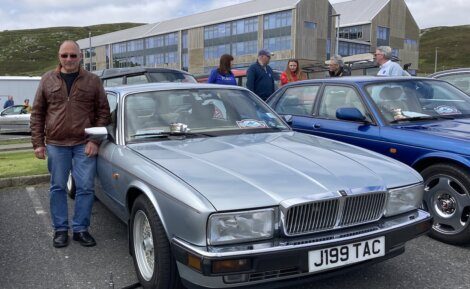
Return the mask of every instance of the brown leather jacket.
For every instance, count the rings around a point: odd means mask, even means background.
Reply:
[[[89,127],[109,125],[110,120],[110,110],[106,95],[103,86],[99,77],[81,68],[78,75],[73,84],[69,96],[67,93],[67,87],[65,82],[60,75],[60,65],[57,69],[47,72],[42,77],[35,98],[31,115],[30,123],[33,148],[44,147],[45,143],[54,145],[65,146],[71,146],[86,143],[84,129]]]

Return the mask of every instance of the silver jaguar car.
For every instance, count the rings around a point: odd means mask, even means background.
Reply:
[[[429,231],[431,224],[430,214],[419,209],[422,200],[423,185],[421,176],[411,168],[390,158],[344,143],[292,131],[281,118],[253,93],[241,87],[203,84],[155,84],[107,88],[113,121],[111,127],[86,129],[90,138],[104,138],[99,150],[97,198],[129,226],[129,244],[138,279],[144,288],[172,289],[179,288],[271,288],[288,286],[386,259],[404,252],[405,242]]]

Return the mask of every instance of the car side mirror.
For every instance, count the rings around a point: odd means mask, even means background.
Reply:
[[[292,125],[293,120],[293,116],[291,115],[282,115],[283,120],[289,125]]]
[[[367,122],[365,117],[357,108],[353,107],[346,107],[342,108],[338,108],[336,112],[336,118],[343,120],[361,122]]]
[[[108,134],[107,128],[105,127],[91,127],[89,128],[85,128],[85,135],[87,140],[100,140],[98,141],[104,140],[107,138]]]

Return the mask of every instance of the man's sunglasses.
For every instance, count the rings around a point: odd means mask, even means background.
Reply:
[[[65,59],[69,57],[73,59],[77,58],[79,56],[76,54],[60,54],[60,57]]]

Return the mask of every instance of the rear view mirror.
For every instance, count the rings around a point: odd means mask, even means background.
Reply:
[[[85,134],[87,139],[90,140],[103,140],[107,138],[108,134],[107,128],[105,127],[92,127],[88,128],[85,128]]]
[[[336,112],[336,116],[338,119],[350,121],[362,122],[366,122],[366,118],[357,108],[353,107],[346,107],[344,108],[338,108]]]

